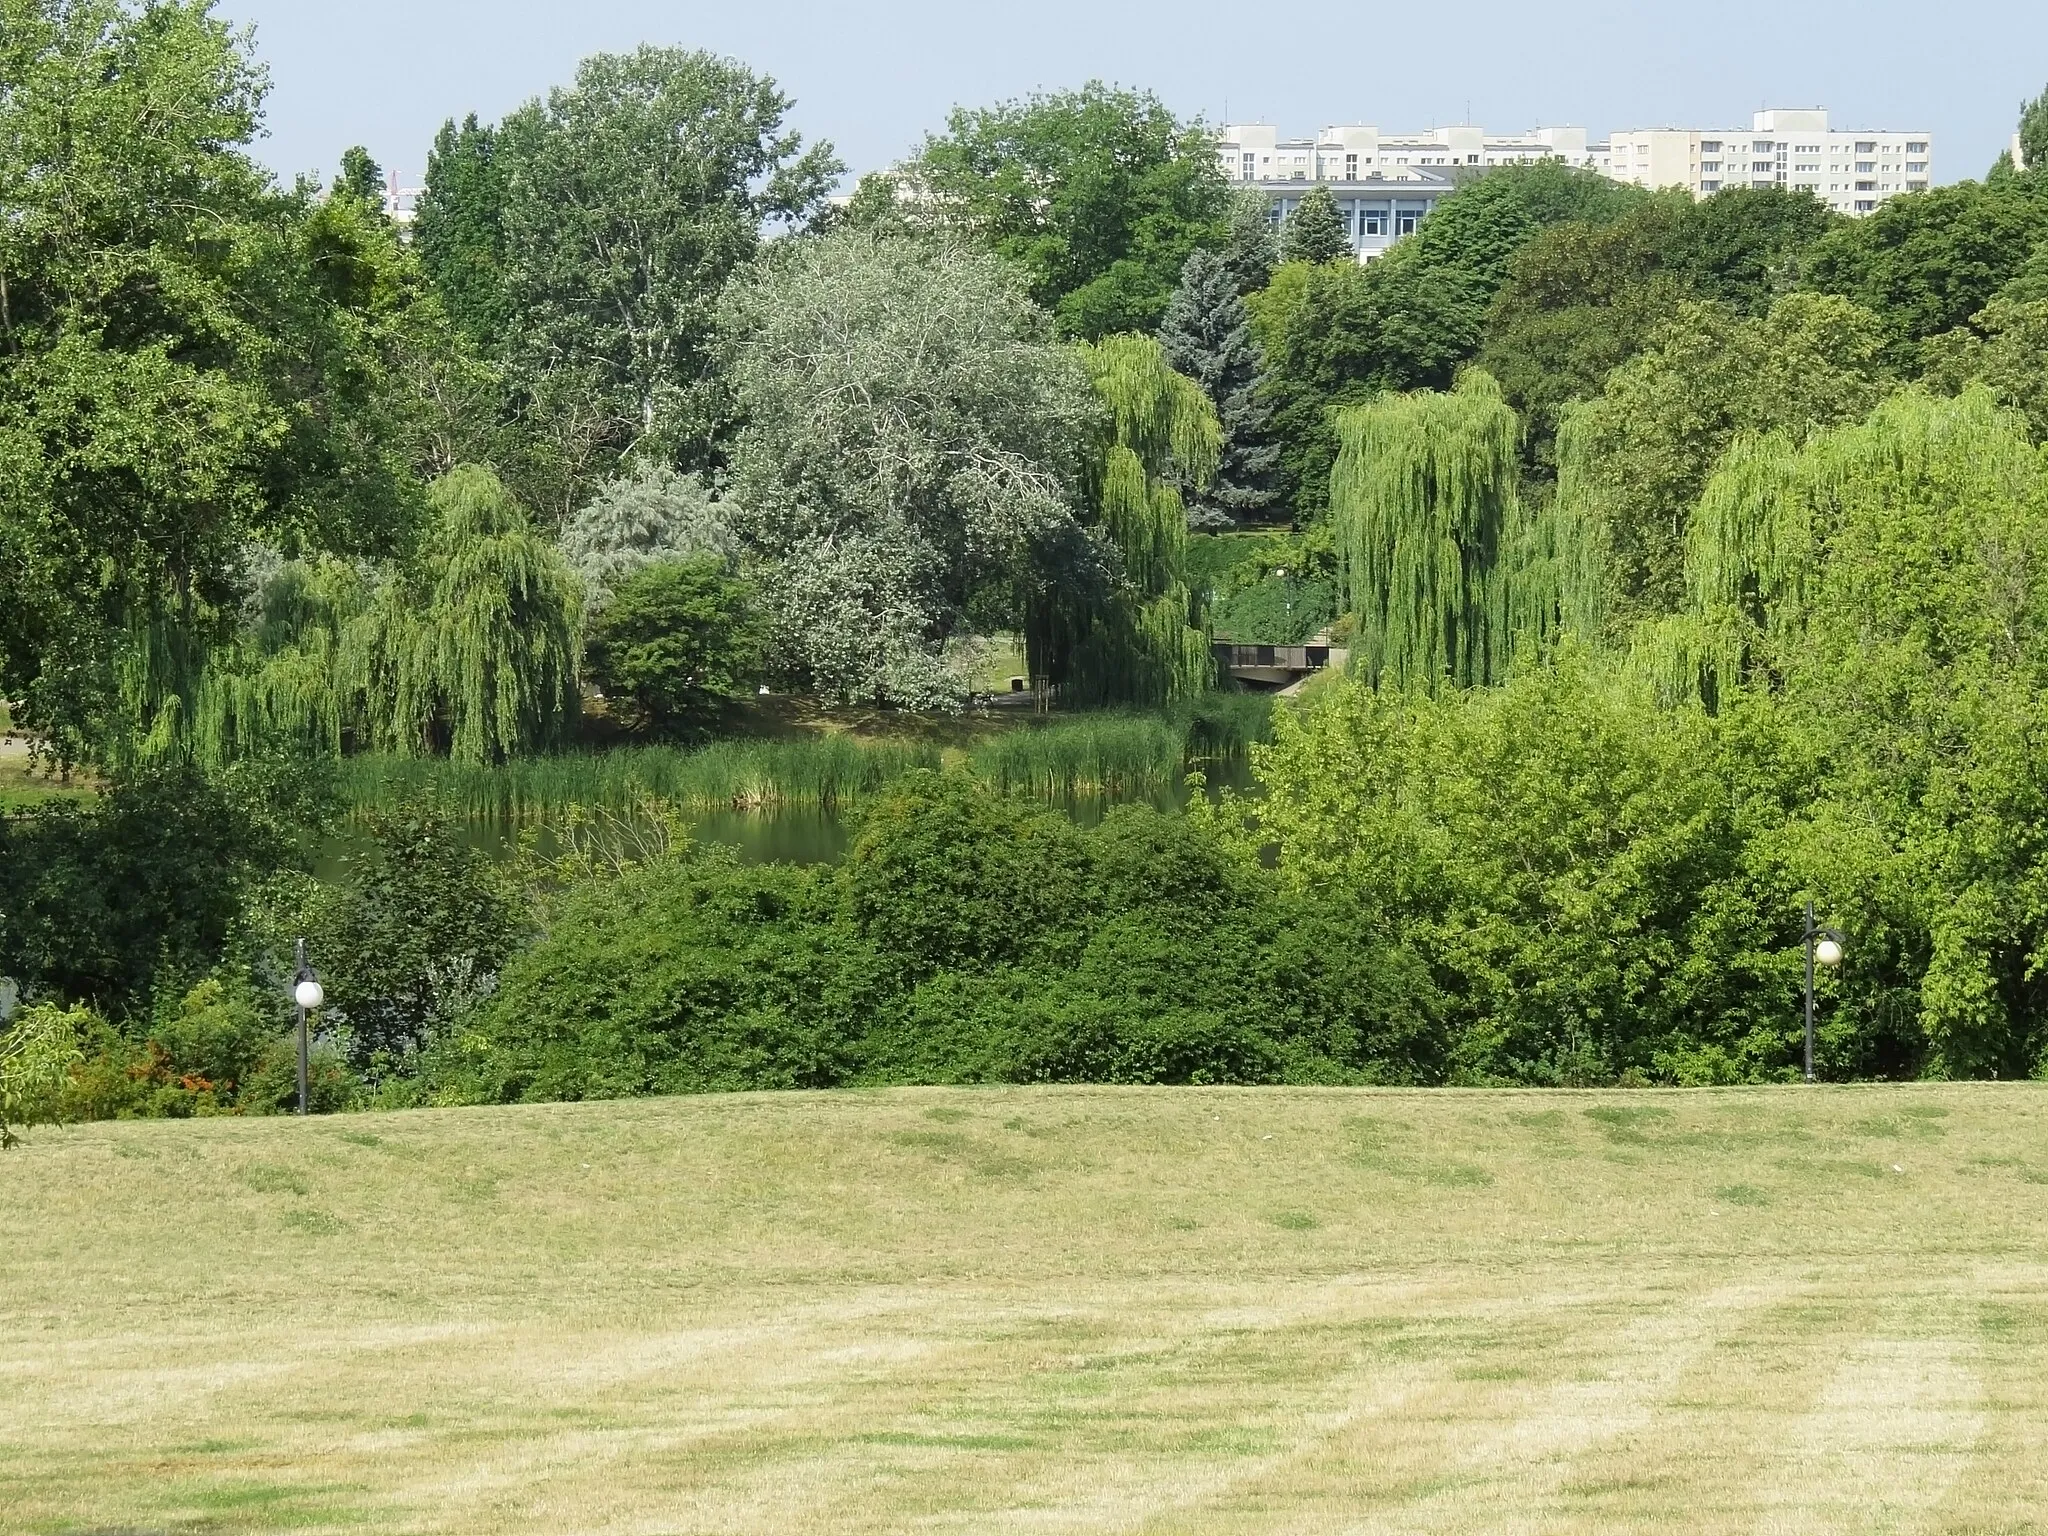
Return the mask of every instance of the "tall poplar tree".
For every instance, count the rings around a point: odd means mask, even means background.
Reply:
[[[1326,263],[1349,257],[1353,252],[1350,235],[1328,186],[1318,185],[1304,195],[1282,227],[1280,239],[1283,257],[1290,262]]]
[[[1216,412],[1222,434],[1217,470],[1210,487],[1198,497],[1194,521],[1218,521],[1264,514],[1277,499],[1278,444],[1270,437],[1272,408],[1258,393],[1259,352],[1251,333],[1249,317],[1226,256],[1200,249],[1190,256],[1158,334],[1171,367],[1197,383]]]

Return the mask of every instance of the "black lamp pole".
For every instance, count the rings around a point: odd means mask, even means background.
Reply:
[[[1815,972],[1817,947],[1823,942],[1829,943],[1833,950],[1832,958],[1822,957],[1822,963],[1831,964],[1838,963],[1845,941],[1843,935],[1834,928],[1817,924],[1813,902],[1809,899],[1806,905],[1804,938],[1805,958],[1804,1029],[1804,1081],[1810,1084],[1815,1081]]]
[[[306,940],[300,937],[295,944],[296,970],[294,981],[294,998],[297,1010],[297,1113],[303,1117],[309,1110],[308,1077],[309,1040],[308,1035],[308,1016],[310,1007],[319,1005],[320,995],[317,975],[308,962]]]

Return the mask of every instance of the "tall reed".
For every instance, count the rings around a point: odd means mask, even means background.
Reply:
[[[656,746],[522,758],[493,767],[435,758],[364,756],[343,761],[343,791],[350,804],[363,807],[431,793],[452,809],[474,818],[517,822],[555,818],[572,807],[625,809],[651,799],[692,810],[771,808],[841,809],[913,769],[942,767],[942,753],[933,745],[832,735],[796,740],[726,740],[695,750]],[[1099,712],[1017,724],[967,751],[966,766],[1001,791],[1054,799],[1091,795],[1139,795],[1174,790],[1191,763],[1234,757],[1269,734],[1272,699],[1252,694],[1211,694],[1162,712]]]

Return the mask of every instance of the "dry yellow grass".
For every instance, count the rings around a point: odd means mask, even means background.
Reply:
[[[2048,1527],[2048,1089],[1984,1085],[1655,1094],[1019,1089],[732,1097],[337,1118],[108,1125],[41,1134],[0,1161],[0,1526],[10,1531],[767,1532],[2013,1532]]]

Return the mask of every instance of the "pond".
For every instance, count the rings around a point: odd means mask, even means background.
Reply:
[[[845,856],[856,816],[809,805],[685,813],[692,835],[705,842],[731,847],[744,863],[834,864]],[[1115,804],[1142,802],[1163,810],[1184,809],[1190,794],[1185,785],[1142,793],[1075,796],[1049,801],[1081,826],[1097,825]],[[496,859],[509,859],[517,852],[522,834],[533,825],[492,818],[477,818],[464,823],[463,839]],[[352,823],[323,845],[313,867],[317,879],[332,880],[340,877],[346,858],[369,847],[367,831]],[[1249,760],[1242,756],[1203,762],[1207,793],[1212,800],[1227,788],[1242,793],[1254,788]],[[540,850],[546,854],[556,846],[544,822],[535,829]]]

